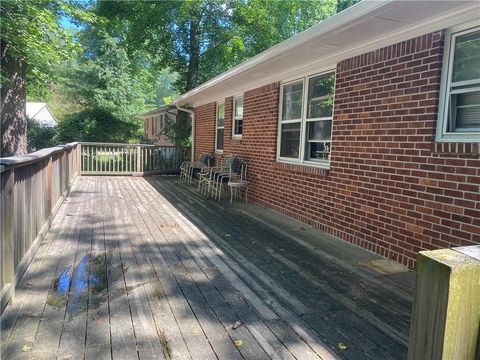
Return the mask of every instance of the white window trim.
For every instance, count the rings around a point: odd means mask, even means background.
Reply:
[[[290,157],[281,157],[280,153],[281,149],[281,132],[283,124],[300,123],[300,137],[302,133],[302,116],[298,119],[282,120],[283,98],[284,89],[285,85],[286,85],[302,81],[302,105],[301,114],[303,114],[303,110],[304,106],[303,96],[305,91],[305,78],[298,78],[280,83],[280,96],[278,118],[277,144],[277,161],[281,162],[292,163],[299,163],[301,159],[301,148],[299,150],[299,157],[295,159]],[[302,141],[301,137],[300,140],[299,147],[301,147]]]
[[[280,93],[278,117],[277,146],[277,161],[280,162],[329,169],[330,167],[330,160],[305,160],[306,126],[306,122],[325,120],[329,120],[333,121],[334,116],[333,111],[335,103],[335,99],[336,77],[335,78],[332,109],[332,117],[315,118],[307,119],[308,91],[308,82],[310,78],[329,73],[334,72],[336,76],[336,68],[332,68],[321,72],[286,81],[282,81],[280,84]],[[286,120],[282,120],[283,96],[283,92],[284,86],[301,80],[303,84],[301,119]],[[283,157],[280,156],[281,138],[281,125],[289,123],[297,123],[300,122],[300,128],[299,157],[295,159]],[[330,142],[331,146],[330,155],[332,152],[332,148],[333,138]]]
[[[445,34],[445,38],[442,73],[439,100],[439,104],[437,120],[436,137],[436,142],[478,142],[480,132],[447,132],[449,105],[450,88],[453,71],[453,64],[455,39],[459,36],[469,32],[475,31],[480,29],[480,21],[477,20],[472,22],[467,23],[453,27],[447,30]]]
[[[215,153],[222,154],[223,154],[223,149],[217,149],[217,140],[218,129],[224,129],[225,121],[225,101],[223,100],[221,101],[217,101],[216,104],[215,124]],[[224,125],[220,127],[218,127],[218,113],[219,107],[222,103],[224,106]],[[225,146],[225,133],[224,135],[224,148]]]
[[[243,95],[238,95],[233,98],[233,104],[232,119],[232,139],[236,140],[240,140],[242,139],[243,131],[243,124],[242,125],[242,134],[235,134],[235,124],[237,120],[242,120],[243,123],[243,113],[242,116],[242,118],[236,118],[235,115],[235,107],[236,101],[237,99],[241,99],[244,100],[244,95],[242,94]],[[244,106],[244,101],[243,103],[243,108]]]

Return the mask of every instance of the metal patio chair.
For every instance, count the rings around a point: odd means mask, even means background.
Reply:
[[[241,189],[245,189],[245,201],[247,204],[248,198],[248,191],[249,181],[247,181],[247,165],[245,161],[241,161],[241,167],[240,176],[232,176],[229,180],[227,184],[230,189],[230,203],[232,203],[234,197],[241,196]]]
[[[246,162],[238,158],[236,158],[230,167],[229,171],[218,175],[216,179],[215,179],[213,191],[214,193],[214,198],[220,202],[222,194],[223,193],[224,187],[228,185],[228,182],[239,179],[244,179],[246,175],[243,174],[246,169]]]
[[[208,168],[213,160],[212,154],[207,153],[202,153],[200,157],[199,161],[193,162],[186,162],[182,164],[181,169],[181,175],[180,180],[191,185],[194,175],[200,171],[204,168]]]
[[[208,172],[200,173],[199,191],[207,196],[211,195],[211,196],[216,198],[217,191],[218,179],[222,176],[229,173],[231,169],[237,158],[236,155],[228,155],[223,158],[221,165],[208,169]]]
[[[180,181],[187,182],[190,166],[192,166],[195,162],[190,161],[186,161],[182,163],[180,167]],[[208,153],[201,153],[199,162],[203,162],[207,154]]]

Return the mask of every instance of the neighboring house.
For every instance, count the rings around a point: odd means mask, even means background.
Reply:
[[[26,112],[27,118],[35,121],[39,125],[46,127],[56,127],[59,123],[46,103],[38,102],[26,102]]]
[[[409,266],[414,267],[417,252],[424,249],[480,244],[480,1],[363,1],[284,42],[175,99],[173,104],[194,107],[194,154],[197,160],[201,152],[215,153],[218,160],[225,154],[237,154],[248,161],[249,199],[302,221],[337,237]]]
[[[163,132],[167,121],[176,121],[178,114],[178,109],[174,107],[169,106],[165,106],[145,113],[139,115],[139,117],[143,118],[144,124],[144,135],[145,139],[151,140],[155,145],[164,146],[175,146],[172,142]]]

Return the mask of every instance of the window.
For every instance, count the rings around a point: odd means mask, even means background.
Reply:
[[[477,21],[476,27],[466,25],[454,28],[447,32],[444,59],[444,63],[439,112],[439,120],[437,130],[437,140],[450,141],[478,141],[480,133],[480,27]]]
[[[235,139],[241,139],[243,130],[243,96],[239,97],[234,98],[233,120],[233,124],[232,129],[233,129],[233,133],[232,137]]]
[[[278,159],[291,162],[296,162],[320,166],[328,166],[330,157],[333,107],[335,80],[335,72],[328,72],[283,84],[281,91],[281,102],[279,124],[279,134]]]
[[[152,136],[155,137],[157,132],[156,119],[155,115],[154,117],[150,118],[152,119]]]
[[[165,127],[165,114],[161,114],[160,117],[160,131],[163,132]]]
[[[301,124],[302,120],[303,88],[304,87],[303,80],[301,80],[283,85],[281,116],[280,121],[280,152],[279,156],[283,158],[299,159],[300,139]]]
[[[224,130],[225,108],[225,104],[226,103],[222,102],[221,103],[217,103],[216,120],[216,129],[215,146],[215,150],[218,152],[223,152],[224,142]]]

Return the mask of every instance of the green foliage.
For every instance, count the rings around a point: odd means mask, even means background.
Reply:
[[[0,2],[0,11],[2,20],[0,26],[2,45],[9,48],[10,56],[23,61],[27,64],[27,80],[29,93],[36,97],[44,96],[47,90],[47,85],[55,80],[56,74],[55,69],[58,64],[71,57],[77,46],[70,33],[62,28],[59,24],[61,16],[71,15],[80,16],[85,13],[72,1],[48,0],[9,0]],[[2,70],[2,84],[6,83]]]
[[[28,152],[36,151],[41,149],[55,146],[54,136],[56,131],[54,127],[47,126],[43,126],[39,124],[35,121],[28,119],[27,126]]]
[[[97,7],[98,14],[110,17],[112,23],[122,29],[122,35],[127,45],[127,52],[131,54],[141,49],[147,53],[152,67],[169,68],[179,75],[176,88],[180,93],[189,90],[266,49],[286,39],[357,2],[359,0],[284,0],[280,1],[264,0],[230,1],[200,0],[188,1],[139,1],[131,2],[99,1]]]
[[[250,0],[247,2],[239,2],[234,12],[233,21],[244,39],[245,56],[250,57],[255,55],[282,41],[287,39],[304,30],[316,24],[320,21],[334,14],[337,9],[337,0],[284,0],[280,1],[260,0]]]
[[[138,135],[142,124],[137,120],[133,120],[127,121],[120,118],[113,114],[108,110],[100,108],[92,108],[68,115],[60,123],[57,129],[57,134],[55,138],[56,142],[61,143],[66,143],[74,141],[111,142],[126,143],[139,140]]]
[[[72,131],[71,126],[71,117],[86,113],[93,114],[101,110],[108,113],[124,124],[131,124],[137,130],[130,132],[131,137],[125,137],[124,127],[111,126],[107,131],[109,135],[102,133],[101,138],[122,139],[127,142],[140,139],[143,132],[135,116],[150,109],[158,107],[163,102],[163,98],[172,94],[171,84],[174,80],[174,76],[167,69],[160,71],[150,68],[145,54],[140,51],[131,56],[127,55],[124,43],[116,28],[105,19],[97,16],[96,21],[85,26],[77,38],[82,50],[75,58],[59,67],[59,83],[51,87],[49,103],[54,111],[59,110],[57,117],[62,120],[60,125],[61,139],[69,138],[68,131]],[[84,141],[94,141],[99,136],[89,131],[90,123],[80,121],[81,126],[76,129]],[[73,108],[75,112],[73,116],[69,116]]]
[[[358,0],[244,0],[133,1],[31,0],[7,0],[0,3],[2,21],[0,25],[2,47],[8,46],[15,59],[26,61],[27,69],[28,97],[33,100],[47,101],[61,123],[54,141],[61,142],[77,140],[90,141],[138,141],[142,132],[135,115],[171,102],[179,93],[189,90],[281,41],[354,4]],[[176,123],[167,121],[166,133],[180,148],[188,145],[191,130],[189,120],[181,119]],[[62,28],[59,21],[65,16],[75,20],[79,27],[76,32]],[[48,135],[31,127],[32,144]],[[6,85],[2,70],[2,87]]]
[[[210,67],[205,67],[206,73],[199,73],[200,62],[204,60],[201,55],[216,47],[218,43],[223,42],[226,32],[230,31],[231,3],[211,0],[195,0],[191,1],[162,1],[152,2],[148,1],[122,2],[99,1],[97,8],[99,14],[106,16],[114,17],[115,24],[121,24],[130,55],[141,49],[150,55],[150,64],[155,67],[160,68],[168,67],[179,75],[177,89],[181,92],[192,88],[211,77],[213,73],[207,70],[212,69],[216,74],[217,62],[214,51],[205,61],[210,62]]]
[[[140,55],[134,59],[129,58],[119,39],[112,36],[100,25],[94,25],[85,30],[79,38],[84,50],[82,55],[78,60],[78,65],[70,69],[70,92],[75,94],[84,107],[88,108],[99,107],[110,111],[120,117],[130,116],[157,106],[156,102],[155,73],[141,65],[143,61]]]

